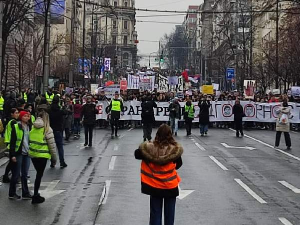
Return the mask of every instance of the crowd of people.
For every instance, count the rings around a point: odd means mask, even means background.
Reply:
[[[177,137],[179,127],[185,126],[187,136],[192,135],[192,126],[200,126],[200,136],[208,136],[208,129],[214,125],[218,127],[235,127],[237,137],[244,137],[243,128],[251,126],[263,129],[276,129],[276,136],[275,147],[279,146],[281,134],[284,133],[287,149],[291,149],[290,127],[289,116],[291,112],[288,106],[289,101],[299,102],[299,99],[294,99],[286,95],[278,96],[271,95],[265,96],[256,96],[255,102],[282,102],[282,106],[278,111],[278,119],[276,123],[263,123],[243,122],[244,111],[239,102],[244,99],[235,93],[226,92],[210,95],[203,94],[198,91],[192,91],[181,93],[170,92],[166,93],[143,91],[124,91],[116,92],[112,98],[108,98],[103,90],[99,90],[98,94],[92,94],[86,89],[75,89],[69,93],[61,93],[50,88],[43,94],[36,93],[29,89],[18,94],[14,92],[3,93],[0,97],[0,110],[1,122],[5,128],[3,132],[4,140],[8,150],[10,159],[2,179],[3,183],[10,183],[9,198],[16,199],[21,198],[16,191],[16,184],[21,176],[22,189],[22,199],[31,199],[33,204],[42,203],[45,199],[39,195],[39,189],[47,161],[51,160],[50,167],[55,169],[57,158],[57,152],[61,169],[67,167],[64,155],[64,143],[70,142],[71,138],[79,139],[82,125],[84,129],[84,146],[92,147],[95,124],[106,128],[110,123],[112,138],[118,137],[118,129],[127,125],[132,125],[131,121],[120,121],[124,111],[123,102],[129,100],[140,100],[142,109],[141,121],[134,121],[136,126],[139,122],[143,129],[143,141],[152,141],[152,127],[167,122],[155,122],[154,110],[159,102],[169,102],[169,122],[171,134]],[[236,101],[233,108],[234,122],[210,122],[209,110],[213,101],[231,101]],[[98,101],[108,101],[110,105],[105,109],[110,118],[97,121],[96,116],[99,112],[96,106]],[[31,161],[36,171],[36,176],[33,195],[29,192],[27,184],[29,166]],[[196,111],[193,102],[198,102],[199,114],[195,115]],[[181,107],[180,102],[184,102],[184,108]],[[10,171],[12,175],[9,177]]]

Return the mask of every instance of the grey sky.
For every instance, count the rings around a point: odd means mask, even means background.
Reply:
[[[168,16],[154,16],[156,15],[166,15],[172,13],[167,13],[145,12],[137,11],[136,17],[137,23],[136,27],[138,34],[138,39],[141,41],[138,45],[138,55],[147,55],[158,50],[158,42],[147,42],[150,41],[158,41],[165,33],[169,33],[175,28],[175,24],[169,24],[138,22],[139,21],[153,21],[182,23],[184,19],[184,15]],[[136,0],[136,8],[158,9],[161,10],[187,10],[189,5],[200,5],[204,0],[150,0]],[[153,16],[155,17],[140,17],[143,16]],[[149,41],[143,41],[147,39]]]

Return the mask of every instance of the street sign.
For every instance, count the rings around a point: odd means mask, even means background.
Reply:
[[[231,80],[234,78],[235,78],[235,69],[233,68],[227,68],[226,71],[226,79],[230,81]]]

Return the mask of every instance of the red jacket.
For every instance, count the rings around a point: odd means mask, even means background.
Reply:
[[[74,118],[77,119],[81,117],[82,107],[82,105],[80,104],[75,104],[74,107]]]

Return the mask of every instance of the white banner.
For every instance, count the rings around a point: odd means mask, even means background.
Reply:
[[[158,84],[158,91],[168,92],[172,91],[179,92],[183,92],[184,89],[183,78],[182,76],[178,77],[178,84],[176,85],[170,85],[169,82],[169,78],[165,77],[161,75],[159,75]]]
[[[278,116],[276,112],[281,105],[280,103],[257,103],[246,101],[241,102],[242,107],[243,106],[246,117],[244,117],[243,121],[268,122],[275,122]],[[234,121],[234,117],[232,111],[234,105],[234,101],[223,101],[219,102],[212,102],[210,110],[210,121],[213,122]],[[124,103],[125,111],[123,117],[122,115],[121,120],[141,120],[141,112],[142,114],[141,102],[137,101],[129,101]],[[170,103],[166,102],[158,102],[157,104],[158,108],[154,109],[156,121],[169,121],[169,113],[168,108]],[[300,123],[300,103],[288,103],[292,110],[291,109],[290,123]],[[97,115],[97,119],[107,119],[106,108],[109,104],[109,102],[99,102],[97,106],[100,113]],[[198,121],[199,110],[198,103],[193,103],[195,106],[195,118],[194,122]],[[182,112],[183,112],[185,103],[180,103]]]

